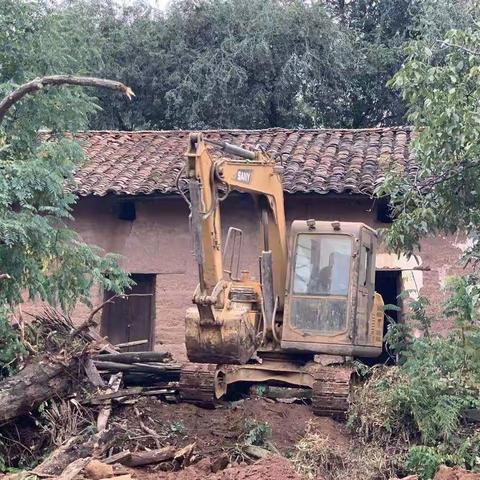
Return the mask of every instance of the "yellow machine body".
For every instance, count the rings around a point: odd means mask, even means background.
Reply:
[[[199,272],[199,284],[193,296],[194,306],[186,312],[186,345],[188,358],[193,362],[234,365],[251,363],[259,355],[284,355],[288,361],[295,361],[296,356],[311,357],[316,354],[368,357],[378,356],[382,352],[383,329],[383,300],[374,290],[377,236],[375,231],[362,223],[333,221],[321,222],[313,219],[295,220],[287,233],[285,218],[281,170],[267,154],[261,151],[254,152],[221,142],[213,142],[217,148],[210,152],[201,134],[191,134],[185,171],[188,184],[194,252]],[[252,279],[248,273],[238,274],[232,267],[236,251],[232,250],[231,262],[226,261],[221,237],[220,200],[232,189],[249,193],[254,197],[259,208],[259,221],[263,235],[263,248],[259,249],[260,279]],[[217,154],[219,148],[230,156]],[[240,231],[233,229],[234,237]]]

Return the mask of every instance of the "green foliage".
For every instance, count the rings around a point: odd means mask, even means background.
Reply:
[[[424,336],[401,344],[400,365],[390,368],[376,367],[371,370],[370,379],[356,391],[356,399],[350,411],[349,425],[367,440],[382,440],[397,445],[399,453],[405,454],[405,467],[410,471],[418,474],[421,479],[431,479],[439,464],[457,465],[476,470],[480,446],[480,436],[465,425],[464,416],[466,409],[480,409],[480,326],[478,322],[478,310],[480,306],[479,282],[476,275],[467,275],[462,277],[450,279],[446,287],[448,298],[444,307],[444,315],[451,317],[455,324],[447,338],[431,335],[429,329],[431,321],[425,310],[427,303],[422,297],[410,302],[411,311],[410,320],[423,329]],[[406,453],[403,449],[410,443],[414,444]]]
[[[425,480],[432,479],[439,466],[447,460],[447,459],[440,454],[435,447],[421,446],[413,446],[409,451],[406,459],[405,466],[408,471],[411,471],[418,475],[420,480]]]
[[[26,354],[25,349],[16,331],[12,328],[8,319],[8,311],[4,310],[2,314],[0,314],[0,380],[4,377],[9,376],[14,370],[15,372],[16,361],[20,356]]]
[[[72,182],[74,170],[85,160],[80,146],[61,132],[73,132],[86,126],[88,117],[97,108],[88,95],[79,88],[52,88],[33,96],[28,96],[14,106],[0,126],[0,273],[9,276],[0,281],[0,366],[3,375],[16,365],[14,361],[22,351],[16,334],[9,325],[9,315],[14,307],[22,301],[24,295],[69,309],[78,301],[88,303],[92,287],[97,284],[119,293],[129,282],[128,278],[118,267],[116,257],[102,252],[87,245],[69,226],[72,208],[76,198],[66,186]],[[85,36],[74,28],[74,19],[47,7],[47,3],[22,1],[3,0],[0,18],[0,43],[3,47],[0,53],[0,97],[6,95],[21,84],[40,75],[63,73],[86,74],[96,55]],[[46,127],[50,133],[40,133]]]
[[[401,353],[405,350],[411,339],[411,327],[406,321],[399,322],[392,317],[386,312],[393,311],[399,312],[401,309],[396,305],[388,304],[384,306],[385,317],[388,323],[386,333],[384,336],[384,340],[387,351],[391,358],[398,360]]]
[[[364,394],[369,398],[363,398],[369,405],[359,405],[352,410],[353,417],[351,423],[362,428],[366,436],[385,435],[389,436],[401,428],[407,428],[414,437],[419,434],[423,443],[430,445],[438,441],[450,441],[459,427],[462,414],[466,408],[472,408],[479,405],[478,397],[480,374],[480,364],[473,354],[467,356],[468,365],[465,367],[462,341],[457,333],[446,338],[437,337],[416,339],[404,353],[404,363],[399,367],[387,369],[388,374],[380,370],[366,383]],[[362,426],[363,421],[369,422],[369,416],[375,404],[385,406],[374,413],[385,417],[376,419],[374,428],[370,425]],[[471,335],[480,340],[480,330]]]
[[[413,253],[422,238],[429,234],[461,232],[467,234],[473,241],[473,246],[465,255],[466,262],[476,262],[479,254],[478,229],[480,214],[480,176],[478,172],[478,159],[480,151],[480,91],[478,84],[480,69],[480,52],[478,48],[480,37],[480,10],[476,2],[452,2],[455,6],[446,7],[447,2],[427,1],[424,8],[424,15],[418,25],[418,38],[408,44],[406,61],[390,84],[399,91],[409,107],[407,121],[417,129],[412,145],[415,151],[418,170],[415,175],[405,176],[402,167],[398,164],[389,166],[385,183],[379,187],[378,193],[390,196],[396,220],[385,234],[387,244],[392,250]],[[448,21],[443,24],[446,12],[450,12]]]
[[[408,304],[408,314],[404,316],[401,322],[396,321],[387,314],[386,317],[389,323],[387,328],[387,332],[384,338],[386,347],[392,358],[395,358],[398,363],[403,361],[402,354],[407,350],[412,341],[412,331],[415,327],[422,333],[424,337],[430,337],[430,330],[432,323],[432,319],[427,310],[430,304],[429,300],[426,297],[418,295],[418,292],[406,290],[402,292],[398,297]],[[389,309],[396,310],[400,310],[398,306],[394,305],[385,305],[384,308],[387,312]]]
[[[100,51],[101,61],[93,72],[106,77],[117,78],[132,86],[138,96],[132,107],[121,99],[99,93],[102,109],[93,122],[94,128],[241,128],[342,126],[355,127],[400,123],[405,109],[397,93],[386,87],[386,82],[399,68],[404,57],[402,46],[411,34],[411,27],[418,8],[418,0],[392,0],[343,2],[343,10],[334,1],[320,2],[269,0],[176,0],[164,11],[156,11],[143,1],[130,2],[124,8],[110,0],[74,0],[64,2],[59,12],[78,21],[77,31],[88,31],[89,41]]]
[[[260,422],[254,419],[249,418],[245,420],[244,428],[243,445],[250,445],[263,446],[271,436],[271,429],[267,422]]]
[[[400,67],[406,56],[404,44],[428,31],[433,35],[445,33],[437,25],[458,25],[464,20],[462,1],[434,0],[358,0],[351,2],[332,0],[309,2],[302,0],[175,0],[163,11],[156,10],[143,0],[128,2],[122,6],[112,0],[63,0],[54,11],[57,21],[67,25],[76,39],[74,51],[90,51],[90,71],[100,76],[119,79],[132,86],[138,96],[132,106],[123,99],[98,92],[102,109],[90,124],[95,128],[137,129],[142,128],[255,128],[278,127],[366,127],[404,123],[405,105],[397,92],[387,87],[386,83]]]
[[[178,435],[184,434],[186,430],[186,428],[184,422],[180,420],[172,422],[171,421],[168,425],[168,430],[169,434]]]
[[[458,466],[470,470],[478,471],[480,455],[480,438],[477,432],[472,435],[462,438],[456,439],[453,445],[444,444],[440,444],[434,447],[421,445],[415,445],[410,448],[406,456],[405,463],[405,469],[418,475],[420,480],[429,480],[433,478],[437,469],[441,464],[445,464],[449,466]]]
[[[480,319],[480,314],[479,310],[480,302],[480,278],[475,274],[468,274],[461,277],[452,277],[447,281],[446,290],[450,294],[446,303],[444,312],[446,316],[454,319],[456,326],[464,329],[471,325],[477,324]]]

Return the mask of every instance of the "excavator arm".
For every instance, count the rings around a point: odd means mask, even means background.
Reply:
[[[200,133],[191,133],[189,140],[186,168],[191,214],[191,227],[194,240],[194,256],[198,266],[199,282],[193,300],[198,310],[198,320],[191,312],[187,314],[187,352],[192,360],[201,361],[206,358],[243,364],[255,352],[265,335],[265,331],[274,329],[275,313],[281,311],[284,305],[287,257],[286,230],[281,170],[269,156],[261,151],[250,151],[235,145],[204,139]],[[223,261],[220,209],[220,201],[232,190],[249,193],[255,198],[260,209],[263,229],[263,250],[260,255],[261,281],[243,277],[237,280],[226,279]],[[257,300],[247,300],[248,306],[230,295],[232,289],[251,291]],[[226,339],[230,334],[234,335],[236,330],[239,343],[249,346],[245,349],[238,345],[237,361],[232,357],[235,350]],[[260,311],[264,328],[262,338],[253,338],[250,329],[256,330]],[[223,354],[215,355],[214,350],[225,351],[229,347],[229,359]],[[213,144],[211,154],[206,143]],[[242,330],[249,339],[242,339]],[[197,355],[203,349],[205,355]]]
[[[263,251],[271,251],[272,260],[273,293],[280,307],[284,303],[287,253],[285,215],[281,175],[281,167],[276,166],[275,161],[261,151],[253,152],[228,143],[204,140],[201,134],[195,133],[190,135],[189,149],[187,153],[187,175],[190,195],[192,228],[194,237],[195,255],[199,270],[199,294],[205,300],[212,300],[212,294],[219,290],[219,286],[224,279],[221,233],[220,201],[222,197],[221,188],[225,191],[235,190],[249,193],[255,197],[261,210],[261,221],[264,234]],[[225,153],[238,156],[238,160],[232,158],[211,156],[205,142],[211,143]]]

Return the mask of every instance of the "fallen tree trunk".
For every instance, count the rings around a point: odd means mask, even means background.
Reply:
[[[171,359],[171,354],[168,352],[156,352],[149,351],[145,352],[132,352],[124,353],[102,354],[93,356],[94,361],[110,361],[122,363],[127,364],[147,362],[161,362],[167,359]]]
[[[94,363],[97,369],[104,371],[104,370],[120,372],[140,372],[163,373],[180,373],[181,369],[180,365],[174,364],[158,364],[138,363],[134,363],[130,364],[106,361],[94,360]]]
[[[25,414],[34,409],[43,402],[52,398],[65,396],[71,393],[77,386],[75,377],[80,367],[80,361],[78,357],[73,357],[63,362],[43,357],[28,364],[18,373],[0,382],[0,425],[6,423],[19,416]]]

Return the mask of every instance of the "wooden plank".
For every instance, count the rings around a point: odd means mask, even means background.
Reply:
[[[143,363],[139,363],[127,364],[116,362],[111,362],[96,360],[94,360],[95,365],[98,369],[103,370],[108,370],[126,372],[130,372],[134,371],[139,372],[150,372],[154,373],[175,372],[180,371],[180,366],[176,364],[155,364],[157,365]]]
[[[89,403],[93,405],[98,404],[104,404],[106,400],[109,400],[117,398],[138,395],[142,393],[144,389],[143,387],[132,387],[125,389],[120,389],[117,391],[98,395],[90,399],[84,403]]]
[[[130,341],[128,342],[118,343],[114,346],[117,348],[125,348],[129,347],[134,346],[144,345],[149,343],[148,339],[141,339],[143,340]]]
[[[84,457],[86,458],[81,458],[74,461],[66,467],[60,475],[55,480],[73,480],[83,469],[91,461],[91,457]]]
[[[107,400],[105,406],[101,409],[97,418],[97,430],[99,433],[106,429],[107,423],[111,413],[112,405],[111,400]],[[106,393],[113,393],[119,390],[123,374],[121,372],[111,376],[109,382],[109,387]]]
[[[96,387],[103,387],[106,385],[105,384],[97,369],[94,364],[92,360],[92,358],[88,358],[85,363],[84,367],[87,377],[92,384]]]

